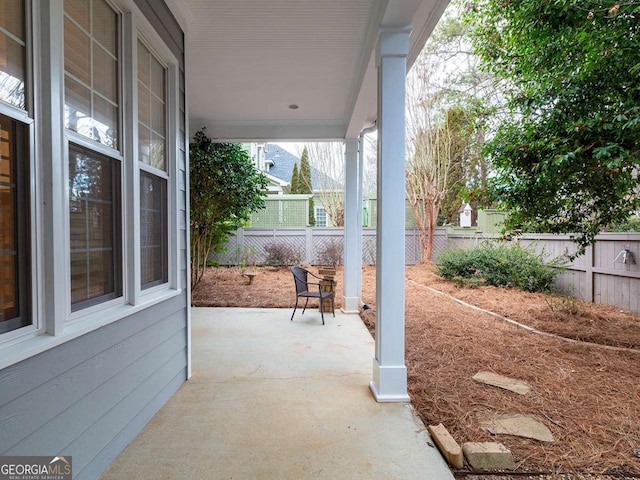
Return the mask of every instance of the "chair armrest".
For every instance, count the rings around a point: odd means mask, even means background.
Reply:
[[[310,275],[315,278],[320,280],[324,280],[324,278],[317,275],[309,271],[307,271],[308,275]]]
[[[313,276],[313,277],[326,282],[326,281],[330,281],[332,285],[333,286],[337,284],[338,283],[334,280],[330,278],[323,277],[313,274],[312,272],[308,272],[309,275]]]

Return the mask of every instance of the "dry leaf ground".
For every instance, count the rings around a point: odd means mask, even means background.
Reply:
[[[640,477],[640,317],[609,306],[588,304],[560,297],[490,287],[460,288],[437,277],[427,266],[419,265],[406,268],[406,358],[411,399],[426,424],[443,423],[459,443],[470,441],[502,441],[513,453],[520,472],[572,472],[576,474],[612,474],[619,478]],[[193,305],[202,306],[293,307],[295,295],[289,269],[255,268],[258,273],[251,286],[238,268],[210,268],[193,294]],[[488,412],[533,414],[551,429],[557,442],[550,444],[508,436],[495,437],[480,427],[477,417]],[[530,395],[522,396],[474,382],[471,377],[479,370],[487,370],[526,381],[533,387]],[[626,349],[614,350],[586,343],[576,343],[531,333],[487,314],[455,302],[449,295],[543,331],[569,338]],[[375,267],[364,267],[363,272],[363,301],[372,308],[361,312],[364,323],[373,331],[375,320]],[[339,293],[342,281],[340,269],[337,277]]]

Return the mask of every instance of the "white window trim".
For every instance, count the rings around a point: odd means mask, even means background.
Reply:
[[[9,345],[26,337],[30,337],[42,330],[39,311],[40,307],[38,294],[39,290],[37,269],[38,265],[34,258],[34,253],[38,251],[40,233],[38,209],[34,208],[37,203],[35,196],[37,189],[33,187],[39,183],[39,177],[35,163],[35,135],[34,120],[27,115],[25,111],[13,107],[6,104],[0,103],[0,114],[8,117],[25,125],[27,130],[27,135],[29,139],[29,162],[30,184],[27,188],[29,197],[30,213],[29,229],[30,253],[31,261],[29,271],[30,291],[29,300],[31,304],[31,324],[0,334],[0,345]]]
[[[130,49],[133,69],[132,86],[135,91],[131,92],[135,101],[130,103],[135,107],[130,113],[133,126],[131,130],[134,137],[132,157],[134,161],[130,162],[135,170],[133,177],[137,186],[129,191],[138,191],[133,204],[134,213],[129,225],[134,231],[135,247],[134,251],[135,284],[130,286],[131,302],[134,305],[168,291],[174,291],[182,288],[179,284],[179,255],[178,234],[179,208],[178,204],[179,192],[178,174],[179,146],[177,140],[179,129],[179,62],[144,17],[140,16],[132,21],[133,30],[137,34],[131,40],[132,44]],[[141,41],[167,71],[166,109],[167,113],[167,140],[166,144],[167,168],[166,172],[139,161],[137,143],[138,134],[137,67],[137,41]],[[140,202],[139,187],[141,170],[148,172],[161,178],[167,180],[167,222],[168,282],[142,290],[140,274],[141,263],[140,254]]]
[[[10,116],[30,125],[30,150],[32,173],[31,196],[33,325],[0,335],[0,370],[179,295],[187,288],[180,280],[179,210],[180,180],[179,176],[180,144],[178,140],[180,117],[179,61],[165,44],[132,0],[107,0],[122,16],[120,56],[122,63],[121,71],[120,152],[67,130],[64,125],[64,7],[63,0],[38,1],[30,0],[28,12],[32,19],[33,29],[27,28],[33,47],[27,50],[29,91],[33,93],[31,107],[35,121],[24,112],[8,105],[0,105],[0,112],[10,112]],[[68,179],[68,145],[70,141],[122,162],[122,248],[123,296],[115,299],[71,313],[70,294],[70,259]],[[167,94],[167,158],[168,172],[160,172],[149,166],[151,173],[167,178],[168,222],[169,282],[142,292],[140,288],[139,213],[139,172],[141,167],[137,159],[137,111],[137,37],[143,38],[144,42],[166,67],[168,75]],[[43,182],[43,177],[52,181]]]
[[[125,273],[125,266],[128,262],[129,254],[127,249],[124,217],[128,207],[124,190],[125,186],[125,164],[124,145],[129,142],[124,111],[126,102],[125,88],[126,82],[126,74],[124,66],[124,59],[127,53],[123,44],[126,28],[123,9],[116,3],[105,0],[121,18],[119,30],[120,34],[118,46],[119,70],[116,75],[121,86],[118,93],[119,122],[118,129],[118,143],[119,149],[115,149],[71,130],[66,129],[63,122],[64,149],[63,166],[65,172],[65,188],[68,183],[69,173],[69,152],[71,143],[119,162],[121,171],[120,199],[121,219],[120,225],[121,249],[122,296],[72,312],[71,300],[70,261],[71,261],[70,242],[69,196],[66,187],[64,199],[65,203],[64,209],[65,227],[64,237],[66,244],[64,255],[67,271],[67,276],[64,280],[66,299],[64,307],[67,313],[63,321],[65,331],[67,324],[83,321],[94,322],[99,315],[127,303],[127,286],[130,278]],[[64,89],[65,76],[64,65],[64,42],[62,48],[62,76],[61,81]],[[64,4],[61,5],[63,23],[59,25],[62,32],[62,43],[64,38]],[[63,96],[61,112],[64,116],[65,105]]]

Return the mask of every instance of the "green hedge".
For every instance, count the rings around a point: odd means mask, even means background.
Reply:
[[[461,249],[449,250],[440,255],[439,259],[438,274],[445,278],[466,286],[493,285],[503,287],[513,287],[532,292],[549,292],[553,289],[555,279],[559,272],[560,262],[545,263],[543,256],[529,249],[522,248],[519,244],[497,243],[486,242],[472,249]]]

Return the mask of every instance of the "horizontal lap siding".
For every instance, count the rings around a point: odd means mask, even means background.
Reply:
[[[0,372],[0,382],[3,387],[0,393],[0,455],[55,455],[60,453],[73,456],[74,478],[96,478],[186,378],[186,298],[183,294],[10,367]],[[128,425],[141,423],[140,428],[129,431]]]

